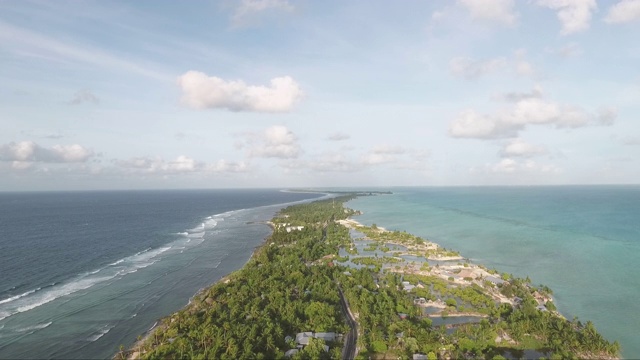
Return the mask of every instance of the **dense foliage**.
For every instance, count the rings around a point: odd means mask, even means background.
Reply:
[[[348,257],[337,257],[341,248],[351,255],[357,254],[347,228],[337,222],[353,215],[354,211],[344,208],[343,203],[352,197],[344,197],[287,207],[272,220],[273,233],[245,266],[196,296],[186,308],[162,320],[161,325],[144,341],[139,342],[132,350],[119,352],[118,357],[161,359],[262,359],[284,358],[287,350],[299,348],[293,359],[341,358],[343,342],[312,339],[304,346],[296,343],[295,335],[302,332],[327,332],[346,334],[349,329],[340,302],[340,288],[357,320],[359,358],[411,358],[415,354],[423,354],[429,358],[500,358],[510,350],[536,349],[544,356],[568,358],[616,357],[620,346],[604,339],[590,322],[568,321],[560,316],[549,299],[543,312],[539,303],[550,297],[551,289],[531,285],[530,279],[517,279],[502,273],[503,282],[495,283],[479,278],[454,279],[425,262],[414,273],[398,266],[398,256],[354,257],[351,261],[365,266],[359,269],[340,266]],[[364,251],[382,248],[382,252],[394,251],[383,243],[413,245],[411,253],[458,255],[452,251],[441,249],[425,240],[404,232],[383,232],[373,226],[359,229],[375,240]],[[451,326],[434,326],[434,316],[428,315],[415,303],[419,301],[438,303],[442,310],[438,317],[470,315],[482,320]],[[456,273],[470,265],[461,263]],[[409,283],[419,285],[411,288],[402,287]]]

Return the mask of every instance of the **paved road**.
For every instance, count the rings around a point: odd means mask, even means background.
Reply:
[[[342,309],[347,319],[347,322],[350,327],[350,331],[345,338],[345,342],[342,354],[342,359],[346,360],[355,358],[357,349],[356,347],[358,334],[357,331],[357,323],[349,307],[349,305],[340,287],[338,285],[338,289],[340,296]]]

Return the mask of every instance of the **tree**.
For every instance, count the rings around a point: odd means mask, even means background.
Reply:
[[[455,307],[457,306],[457,302],[456,300],[452,298],[448,298],[445,303],[446,303],[447,306]]]

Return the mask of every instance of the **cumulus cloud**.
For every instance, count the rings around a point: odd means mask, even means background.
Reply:
[[[456,57],[450,60],[449,65],[450,72],[455,76],[461,77],[467,79],[475,79],[480,77],[497,71],[506,66],[507,62],[505,58],[497,58],[485,60],[476,60],[466,57]]]
[[[252,18],[261,13],[268,11],[278,11],[291,12],[294,10],[294,6],[287,0],[241,0],[239,6],[236,8],[232,17],[232,23],[236,26],[244,25]]]
[[[124,160],[117,160],[116,163],[121,168],[129,169],[151,173],[170,173],[193,172],[202,168],[204,164],[196,162],[193,158],[185,156],[178,156],[175,160],[167,161],[158,157],[154,158],[150,157],[136,157]]]
[[[205,170],[216,172],[231,172],[235,173],[240,172],[245,172],[249,170],[249,164],[243,161],[239,162],[231,162],[224,160],[220,160],[215,163],[207,165]]]
[[[598,113],[592,114],[577,106],[557,103],[540,97],[521,97],[514,101],[510,107],[502,109],[492,114],[480,114],[474,110],[466,110],[460,113],[450,125],[449,134],[453,137],[487,139],[516,137],[520,131],[530,125],[551,125],[557,128],[576,128],[591,125],[611,125],[617,116],[615,109],[611,108],[601,109]]]
[[[298,84],[289,76],[273,78],[269,86],[247,85],[241,80],[234,80],[228,81],[196,71],[189,71],[178,78],[177,82],[183,93],[182,103],[187,106],[198,109],[211,109],[220,108],[235,111],[245,111],[274,113],[290,111],[302,96],[302,92]]]
[[[418,150],[395,145],[382,144],[374,147],[369,151],[360,157],[360,164],[367,166],[371,166],[387,164],[392,164],[394,168],[418,170],[424,168],[424,164],[429,156],[429,151],[425,150]]]
[[[70,105],[79,105],[85,103],[97,104],[99,101],[98,97],[88,90],[79,90],[69,102]]]
[[[589,28],[592,15],[592,12],[598,8],[595,0],[538,0],[537,3],[540,6],[546,7],[557,11],[557,16],[562,24],[561,35],[567,35],[583,31]]]
[[[302,151],[295,134],[285,126],[280,125],[276,125],[270,127],[259,133],[251,133],[245,134],[245,139],[236,145],[240,148],[248,148],[248,156],[252,157],[269,158],[292,159],[296,158],[300,155]]]
[[[601,125],[608,126],[613,125],[618,114],[617,109],[612,107],[603,107],[598,110],[597,116],[597,120]]]
[[[33,162],[23,161],[12,161],[11,163],[11,167],[13,170],[22,171],[27,170],[32,168],[33,164]]]
[[[426,161],[429,156],[429,151],[412,149],[393,145],[379,145],[358,154],[352,154],[346,151],[327,151],[317,154],[313,154],[307,158],[292,160],[280,163],[282,166],[288,169],[300,171],[306,169],[313,171],[325,173],[334,172],[358,172],[380,167],[384,167],[402,170],[406,170],[421,171],[426,169]]]
[[[496,98],[509,102],[517,102],[522,100],[529,99],[542,98],[543,94],[541,86],[535,86],[531,92],[514,92],[504,93]]]
[[[640,20],[640,0],[623,0],[609,8],[608,13],[604,20],[605,22],[614,24],[621,23],[625,23]]]
[[[77,144],[69,145],[55,145],[49,148],[43,147],[32,141],[23,141],[21,142],[13,142],[6,144],[0,146],[0,160],[5,161],[30,162],[59,163],[76,163],[85,162],[90,159],[94,155],[93,151]]]
[[[482,166],[469,168],[470,173],[475,174],[479,173],[492,174],[556,174],[561,173],[561,169],[555,165],[549,164],[541,164],[532,160],[517,161],[510,158],[504,158],[497,163],[491,164],[486,164]]]
[[[160,174],[181,174],[203,172],[240,172],[248,170],[247,164],[243,162],[237,163],[220,160],[216,163],[210,164],[198,161],[188,156],[181,155],[172,160],[166,160],[159,157],[138,157],[122,160],[115,160],[115,165],[124,170],[135,173]]]
[[[502,158],[520,157],[527,158],[544,154],[548,151],[544,147],[531,144],[519,138],[512,140],[503,146],[499,153]]]
[[[334,141],[341,141],[350,139],[350,135],[342,132],[337,132],[330,134],[327,138],[327,140]]]
[[[517,50],[511,58],[500,57],[489,59],[484,59],[478,60],[467,57],[454,57],[449,62],[449,70],[452,75],[469,80],[473,80],[483,76],[502,71],[509,71],[518,75],[525,76],[531,76],[535,75],[535,70],[532,64],[525,59],[526,51],[522,50]]]
[[[312,170],[320,172],[353,172],[362,171],[364,168],[363,164],[352,160],[343,153],[335,152],[325,152],[316,156],[315,156],[303,166],[309,167]]]
[[[391,163],[396,161],[395,157],[391,155],[382,153],[371,153],[361,156],[361,163],[364,165],[377,165]]]
[[[516,23],[518,16],[514,9],[514,0],[458,0],[458,4],[459,4],[468,10],[472,18],[475,19],[499,23],[505,25],[513,25]]]
[[[526,50],[520,49],[515,52],[515,57],[513,66],[515,71],[518,75],[527,76],[532,76],[536,73],[532,64],[526,60]]]

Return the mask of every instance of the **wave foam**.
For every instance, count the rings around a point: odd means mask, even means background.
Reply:
[[[92,342],[93,342],[99,339],[109,332],[114,326],[112,325],[106,325],[103,327],[98,331],[87,338],[87,341]]]
[[[28,291],[22,294],[16,295],[12,297],[6,299],[0,300],[0,304],[8,303],[14,301],[23,297],[31,294],[41,289],[40,286],[39,288]]]
[[[27,332],[32,332],[43,329],[47,327],[52,324],[52,322],[48,322],[46,323],[36,324],[36,325],[24,327],[25,328],[18,328],[13,331],[20,333]]]
[[[13,315],[31,310],[48,303],[59,298],[70,295],[79,291],[88,289],[96,285],[115,278],[120,278],[152,265],[160,260],[159,256],[170,249],[171,245],[155,249],[148,248],[133,255],[119,260],[99,269],[79,275],[73,279],[59,284],[55,283],[50,286],[39,288],[5,299],[0,302],[0,320],[4,319]]]

